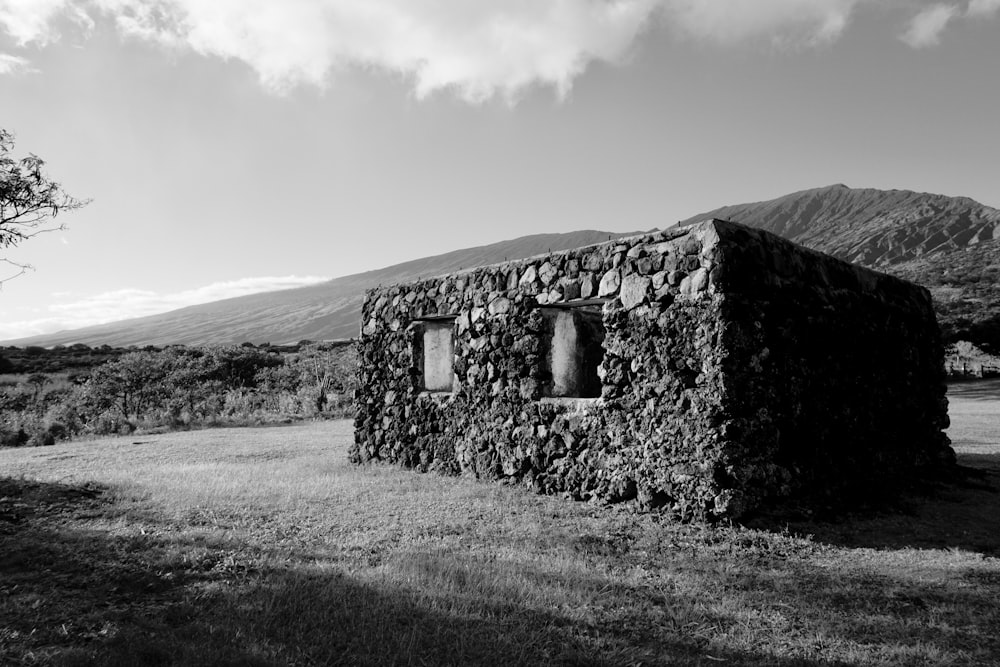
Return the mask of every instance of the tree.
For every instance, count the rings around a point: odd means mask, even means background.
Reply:
[[[61,211],[78,209],[89,202],[73,198],[65,193],[59,183],[50,179],[43,169],[45,162],[31,153],[19,160],[11,156],[14,145],[14,136],[0,127],[0,248],[4,249],[16,246],[23,241],[43,232],[65,229],[63,224],[54,225],[52,221]],[[0,278],[0,283],[22,274],[31,267],[0,256],[0,261],[17,269],[15,274]]]
[[[36,402],[38,400],[45,385],[50,382],[49,376],[44,373],[34,373],[29,375],[25,381],[29,385],[33,388],[33,397]]]
[[[169,393],[165,381],[170,369],[164,356],[157,352],[135,351],[123,355],[114,361],[110,361],[94,370],[87,385],[88,389],[88,402],[100,411],[111,410],[116,411],[126,420],[133,418],[138,420],[145,416],[145,409],[157,405],[160,400]]]

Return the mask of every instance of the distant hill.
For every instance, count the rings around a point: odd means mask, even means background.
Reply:
[[[887,268],[888,272],[928,287],[934,299],[936,313],[946,339],[950,341],[970,341],[995,354],[1000,354],[1000,240],[992,240],[964,248],[929,254],[905,261]]]
[[[794,193],[768,201],[722,207],[681,222],[686,225],[709,217],[728,219],[773,232],[808,247],[921,284],[931,289],[942,330],[949,341],[968,340],[997,354],[1000,350],[1000,211],[965,197],[954,197],[901,190],[853,189],[841,184]]]
[[[589,230],[558,234],[539,234],[419,259],[368,272],[346,276],[312,286],[255,294],[192,306],[160,314],[67,331],[7,341],[7,345],[47,347],[74,344],[122,346],[135,345],[258,343],[284,343],[305,340],[328,340],[355,337],[359,332],[360,309],[364,291],[371,287],[452,272],[457,270],[597,243],[628,234]]]
[[[823,252],[923,284],[931,290],[942,327],[948,340],[968,340],[995,354],[1000,350],[1000,211],[965,198],[898,190],[854,189],[841,184],[789,194],[773,200],[726,206],[688,218],[681,225],[716,217],[764,229]],[[303,288],[257,294],[189,307],[163,314],[8,342],[15,345],[104,344],[115,346],[180,343],[199,344],[285,342],[347,338],[357,335],[360,305],[365,288],[596,243],[626,235],[590,230],[570,233],[535,235],[420,259]]]
[[[841,184],[793,193],[773,200],[722,207],[691,218],[680,224],[688,224],[710,217],[727,219],[769,231],[811,248],[872,268],[882,269],[929,254],[962,250],[1000,237],[1000,210],[979,204],[972,199],[899,190],[853,189]]]

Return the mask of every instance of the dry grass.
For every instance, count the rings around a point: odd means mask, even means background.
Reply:
[[[674,525],[655,515],[536,496],[525,490],[381,467],[354,467],[345,460],[351,425],[341,421],[256,429],[223,429],[69,444],[40,449],[0,450],[0,664],[114,665],[543,664],[593,665],[718,664],[997,664],[1000,660],[1000,529],[1000,401],[994,396],[953,396],[953,436],[965,462],[978,466],[983,475],[906,502],[903,512],[842,518],[836,522],[713,528]]]

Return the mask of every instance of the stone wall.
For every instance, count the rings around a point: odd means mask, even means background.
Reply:
[[[722,221],[711,222],[369,291],[363,310],[354,461],[388,460],[412,468],[522,483],[542,493],[564,493],[577,499],[631,500],[670,509],[686,520],[737,517],[767,501],[803,491],[824,494],[849,493],[873,478],[885,480],[950,458],[941,343],[927,290],[807,250],[765,232]],[[454,334],[451,391],[427,391],[425,359],[438,374],[441,358],[423,347],[444,321]],[[589,368],[595,349],[604,356],[596,370]],[[575,380],[568,374],[575,364],[582,375]],[[566,353],[578,342],[582,347],[576,356]]]

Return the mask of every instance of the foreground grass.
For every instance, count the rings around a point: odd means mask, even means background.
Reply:
[[[716,664],[995,664],[1000,662],[1000,529],[998,409],[952,427],[964,457],[985,472],[968,483],[939,489],[931,499],[911,499],[903,512],[842,518],[837,522],[714,528],[675,525],[660,516],[536,496],[519,489],[375,466],[358,468],[346,462],[350,423],[330,422],[271,428],[210,430],[0,452],[0,664],[112,665],[547,664],[597,665]],[[952,404],[976,412],[979,398],[969,397]]]

